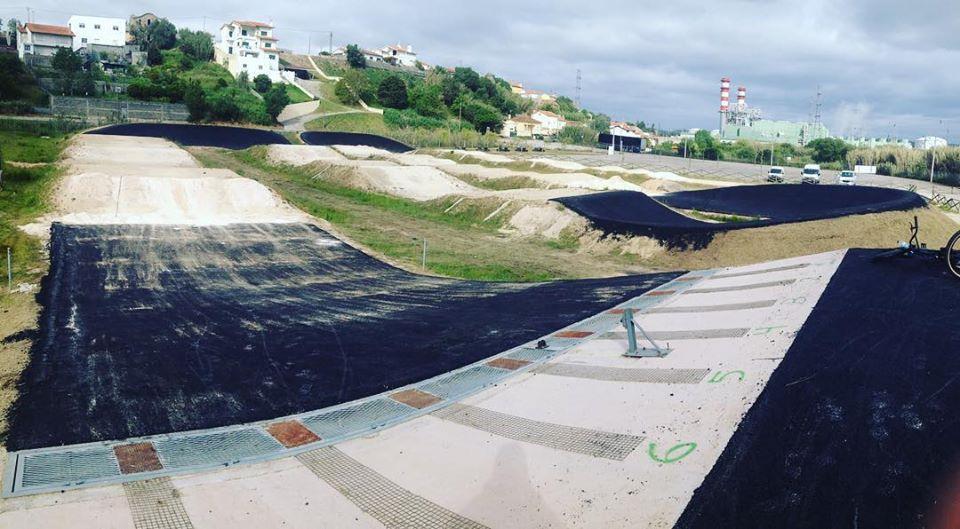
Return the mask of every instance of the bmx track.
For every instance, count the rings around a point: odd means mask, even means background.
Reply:
[[[701,248],[707,245],[716,233],[727,231],[888,211],[908,210],[925,206],[926,201],[915,193],[892,189],[867,187],[795,185],[738,186],[697,191],[678,192],[652,198],[640,192],[617,191],[559,198],[555,200],[589,220],[595,227],[607,233],[639,235],[655,238],[673,248]],[[705,222],[682,215],[669,207],[763,218],[739,222]]]
[[[190,216],[187,223],[142,224],[115,206],[112,222],[52,225],[51,270],[38,296],[43,310],[11,425],[0,505],[0,526],[97,528],[396,527],[954,527],[960,498],[959,430],[951,416],[959,405],[960,287],[945,271],[923,262],[871,263],[869,250],[838,251],[726,269],[539,284],[486,284],[418,276],[381,263],[264,199],[253,205],[277,213],[277,222],[239,223],[232,207],[221,217]],[[240,179],[189,165],[170,142],[103,136],[76,150],[88,177],[104,180],[98,197],[121,202],[115,167],[99,176],[89,166],[108,166],[117,150],[150,152],[152,177],[127,177],[153,180]],[[629,358],[621,318],[625,308],[636,310],[635,321],[670,354],[663,357]],[[612,228],[633,203],[629,197],[608,218]],[[666,207],[649,199],[643,210],[665,217]],[[187,198],[184,209],[204,209]]]

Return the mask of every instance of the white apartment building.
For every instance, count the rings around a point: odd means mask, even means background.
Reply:
[[[948,141],[943,138],[932,136],[924,136],[913,141],[914,148],[926,150],[933,148],[947,147]]]
[[[25,62],[32,64],[49,60],[59,48],[71,48],[74,36],[69,27],[31,23],[18,26],[17,50],[19,58]]]
[[[126,20],[121,18],[113,18],[89,16],[73,15],[68,19],[68,26],[74,35],[72,46],[75,51],[84,48],[93,51],[110,51],[121,52],[126,42]]]
[[[265,74],[274,82],[282,82],[277,46],[277,39],[273,37],[273,25],[259,22],[234,20],[221,26],[220,41],[215,44],[214,51],[214,58],[216,62],[227,68],[234,77],[239,76],[241,72],[246,72],[251,80],[261,74]]]

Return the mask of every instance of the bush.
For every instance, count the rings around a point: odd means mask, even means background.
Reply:
[[[354,106],[358,104],[359,99],[354,91],[350,89],[349,84],[342,78],[335,84],[334,93],[340,102],[346,105]]]
[[[160,64],[163,62],[163,58],[162,54],[158,48],[152,46],[147,49],[147,64],[150,66],[155,66]]]
[[[383,113],[384,122],[389,126],[395,128],[418,128],[435,129],[443,127],[448,123],[444,120],[422,116],[411,109],[399,110],[388,108]]]
[[[447,110],[442,97],[442,87],[438,85],[419,84],[409,91],[409,104],[418,114],[430,118],[442,119],[447,117]]]
[[[272,121],[276,121],[277,116],[282,112],[283,108],[287,106],[290,102],[286,89],[283,85],[275,85],[265,94],[264,99],[265,108]]]
[[[820,138],[812,141],[807,144],[807,148],[812,150],[812,156],[813,160],[819,163],[838,162],[844,160],[851,147],[841,139],[835,138]]]
[[[373,94],[367,77],[355,70],[350,70],[345,73],[337,83],[335,87],[335,94],[342,103],[349,105],[356,105],[361,100],[367,101],[372,99]]]
[[[254,88],[258,93],[265,94],[271,88],[272,82],[268,76],[264,74],[259,74],[253,79]]]
[[[408,107],[408,98],[406,85],[402,79],[394,75],[386,77],[380,82],[377,93],[377,97],[380,103],[385,107],[395,109],[403,109]]]
[[[180,50],[186,56],[195,61],[207,62],[211,60],[214,54],[213,39],[211,34],[201,31],[195,31],[185,28],[179,30],[178,39],[178,46]]]
[[[241,120],[243,114],[238,103],[236,88],[228,88],[217,91],[206,99],[209,107],[209,118],[216,121],[227,121],[232,122]]]
[[[0,101],[0,114],[9,115],[24,115],[33,113],[33,105],[28,102],[22,101]]]
[[[203,89],[198,81],[194,81],[189,83],[184,91],[184,100],[189,112],[189,119],[192,121],[199,121],[205,118],[207,111],[207,105]]]

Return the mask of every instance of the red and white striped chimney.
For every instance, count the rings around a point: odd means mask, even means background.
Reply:
[[[746,105],[746,88],[740,85],[737,92],[737,109],[741,111],[745,109]]]
[[[730,78],[725,77],[721,79],[720,98],[720,112],[725,113],[729,111],[729,102],[730,82]]]

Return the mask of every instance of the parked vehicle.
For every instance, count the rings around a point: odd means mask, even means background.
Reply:
[[[767,182],[776,183],[783,183],[785,179],[785,175],[784,168],[779,166],[772,166],[768,172],[767,177]]]
[[[804,166],[801,175],[801,183],[808,184],[819,184],[821,179],[821,167],[817,164],[808,164]]]
[[[844,170],[839,173],[837,183],[840,185],[856,185],[857,176],[855,172],[850,170]]]
[[[497,148],[498,151],[503,152],[509,152],[510,149],[508,145],[503,144],[499,144]]]

